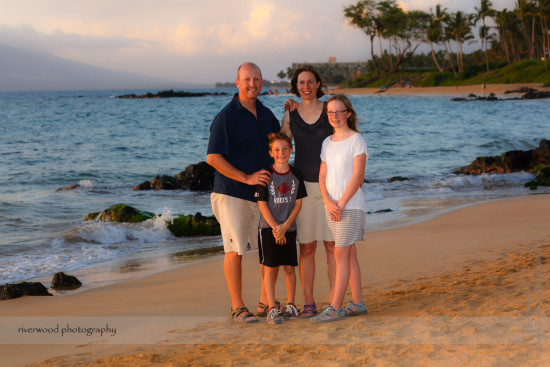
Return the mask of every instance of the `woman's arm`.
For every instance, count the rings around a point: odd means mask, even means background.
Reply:
[[[293,138],[293,136],[290,127],[290,122],[289,111],[285,111],[285,113],[282,120],[282,125],[280,131],[282,133],[286,135],[291,139]]]
[[[344,208],[350,199],[354,196],[358,189],[360,189],[364,182],[364,176],[366,160],[366,154],[364,153],[358,155],[354,157],[353,162],[353,175],[344,193],[338,202],[338,207]]]

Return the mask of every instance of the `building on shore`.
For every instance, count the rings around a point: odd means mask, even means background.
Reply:
[[[339,84],[345,81],[354,79],[365,73],[367,64],[366,62],[337,62],[335,57],[329,57],[328,62],[312,62],[292,63],[292,70],[304,65],[310,65],[318,71],[326,84],[330,85],[335,84]]]

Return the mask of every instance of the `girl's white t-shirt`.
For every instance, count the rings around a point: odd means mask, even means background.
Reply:
[[[345,140],[336,142],[332,141],[330,136],[323,141],[321,151],[321,160],[325,162],[327,166],[326,186],[330,197],[334,200],[339,200],[344,193],[353,175],[353,162],[355,157],[361,154],[365,154],[368,161],[367,145],[362,135],[357,132]],[[346,205],[344,209],[358,209],[366,211],[366,205],[363,191],[360,187]]]

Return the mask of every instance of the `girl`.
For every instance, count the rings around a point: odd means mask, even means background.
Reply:
[[[325,139],[322,145],[319,184],[323,201],[325,205],[327,222],[335,242],[334,254],[336,266],[335,286],[332,292],[329,306],[320,314],[311,319],[315,322],[320,323],[340,320],[347,316],[362,314],[367,312],[362,294],[360,268],[357,258],[355,242],[363,239],[366,219],[366,210],[363,191],[361,189],[364,179],[365,164],[368,157],[366,143],[356,126],[357,116],[348,98],[342,95],[336,95],[328,100],[326,109],[329,121],[334,130],[333,134]],[[353,300],[343,308],[343,299],[349,282]]]

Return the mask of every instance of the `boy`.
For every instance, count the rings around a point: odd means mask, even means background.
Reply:
[[[307,195],[302,177],[288,162],[292,151],[292,143],[289,137],[281,133],[273,133],[268,136],[269,154],[275,160],[271,168],[271,180],[268,186],[258,185],[255,194],[261,214],[259,226],[259,251],[260,263],[265,266],[264,285],[267,295],[269,306],[266,321],[270,324],[280,324],[285,319],[292,319],[298,317],[298,311],[294,303],[296,284],[295,268],[298,264],[297,260],[296,237],[296,227],[295,220],[301,208],[302,198]],[[279,269],[282,265],[286,276],[287,300],[283,315],[276,305],[275,296],[275,285]]]

